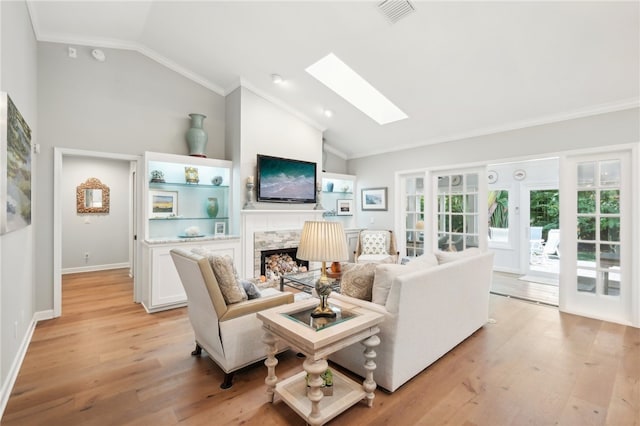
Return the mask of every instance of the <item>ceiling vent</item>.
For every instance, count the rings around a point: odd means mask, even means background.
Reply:
[[[378,9],[382,12],[389,22],[393,24],[402,18],[414,12],[415,10],[414,6],[410,2],[406,0],[386,0],[378,4]]]

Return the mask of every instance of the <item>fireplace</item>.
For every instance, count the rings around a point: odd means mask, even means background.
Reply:
[[[289,248],[283,248],[268,250],[262,250],[260,254],[260,275],[264,275],[267,280],[272,280],[279,279],[281,275],[307,271],[309,265],[308,261],[297,259],[296,255],[297,251],[297,247],[291,247]]]

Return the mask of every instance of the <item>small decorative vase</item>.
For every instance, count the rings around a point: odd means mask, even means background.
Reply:
[[[206,132],[203,128],[203,122],[206,117],[204,114],[192,113],[188,115],[191,117],[191,128],[187,131],[186,136],[190,156],[202,157],[206,157],[206,145],[208,140],[208,136]]]
[[[334,183],[332,182],[328,182],[327,185],[327,192],[332,192],[334,187]]]
[[[209,197],[208,200],[206,208],[208,216],[211,218],[215,218],[217,215],[219,210],[219,206],[217,198],[213,197]]]

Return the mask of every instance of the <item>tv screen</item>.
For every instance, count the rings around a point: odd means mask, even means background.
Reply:
[[[257,154],[257,199],[261,202],[316,203],[316,163],[298,160],[288,159]]]

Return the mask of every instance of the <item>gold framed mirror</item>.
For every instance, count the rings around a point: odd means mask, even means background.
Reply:
[[[88,178],[85,182],[79,185],[76,190],[77,213],[109,213],[110,199],[110,188],[102,183],[98,178]]]

